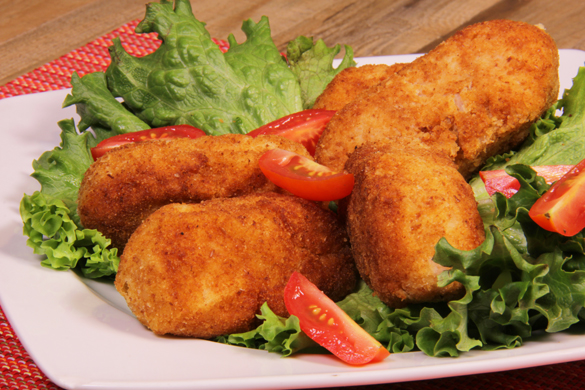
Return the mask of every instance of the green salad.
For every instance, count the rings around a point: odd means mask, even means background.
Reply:
[[[72,93],[64,100],[64,106],[75,105],[81,118],[77,125],[72,119],[60,121],[62,144],[33,162],[34,176],[41,185],[41,190],[23,197],[20,207],[27,243],[38,254],[43,255],[42,265],[59,270],[77,269],[87,278],[114,278],[120,261],[117,251],[101,233],[81,226],[77,212],[77,193],[84,173],[92,162],[90,149],[102,140],[114,135],[168,125],[189,124],[202,129],[208,134],[247,133],[268,122],[312,106],[316,98],[339,71],[354,65],[352,49],[345,45],[345,54],[340,66],[333,68],[333,59],[341,50],[341,46],[327,47],[323,41],[301,36],[289,43],[285,60],[272,41],[268,19],[264,17],[257,23],[245,20],[242,29],[248,38],[240,45],[232,35],[228,38],[230,49],[224,54],[212,40],[203,23],[194,17],[188,0],[166,1],[148,4],[145,18],[136,28],[139,33],[156,32],[163,44],[153,53],[140,59],[129,55],[117,39],[110,50],[112,62],[106,71],[72,77]],[[466,295],[459,300],[441,304],[413,305],[403,309],[391,309],[382,303],[362,281],[358,289],[337,304],[352,318],[392,352],[422,351],[431,356],[455,356],[472,349],[492,350],[518,347],[535,332],[556,332],[565,330],[585,317],[585,253],[583,232],[569,238],[540,229],[528,216],[529,207],[550,187],[528,165],[576,164],[585,157],[585,68],[581,68],[570,90],[532,126],[530,136],[519,151],[491,158],[483,169],[504,169],[520,181],[521,189],[509,199],[500,194],[489,197],[480,178],[471,179],[487,238],[480,247],[470,251],[456,250],[444,238],[437,244],[434,262],[452,268],[439,276],[440,286],[456,281],[465,285]],[[264,304],[261,315],[262,325],[253,331],[220,337],[216,341],[290,355],[298,351],[310,351],[317,345],[301,332],[297,317],[279,318]]]

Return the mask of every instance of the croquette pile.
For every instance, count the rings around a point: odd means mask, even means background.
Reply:
[[[316,101],[314,108],[337,110],[317,144],[315,161],[335,171],[347,171],[355,176],[353,194],[339,201],[337,214],[319,203],[301,199],[275,186],[259,171],[258,160],[266,150],[281,148],[311,158],[302,145],[278,136],[251,137],[244,135],[207,136],[196,139],[152,140],[120,147],[99,158],[87,171],[80,188],[78,209],[83,227],[100,230],[122,253],[115,286],[139,321],[158,335],[169,334],[209,339],[225,334],[249,331],[258,325],[256,317],[265,301],[277,315],[288,317],[283,298],[283,289],[292,273],[298,270],[334,301],[340,300],[353,291],[360,276],[383,302],[394,309],[415,303],[453,300],[464,294],[458,283],[437,287],[437,275],[445,269],[433,261],[435,244],[443,237],[457,249],[472,250],[484,241],[484,229],[468,179],[492,156],[515,148],[527,137],[530,125],[558,99],[558,47],[541,27],[501,19],[467,27],[425,55],[408,64],[362,66],[341,71]]]

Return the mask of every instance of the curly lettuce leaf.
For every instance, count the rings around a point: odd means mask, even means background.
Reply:
[[[44,193],[37,191],[31,195],[24,195],[20,205],[20,212],[24,224],[23,233],[28,236],[27,245],[33,248],[35,254],[45,255],[40,265],[57,270],[80,269],[85,277],[92,278],[97,278],[115,275],[118,269],[119,261],[117,250],[108,248],[111,242],[96,230],[86,229],[81,229],[69,218],[70,211],[62,201]]]
[[[291,69],[296,76],[300,83],[303,103],[303,108],[308,109],[312,107],[318,97],[337,74],[346,68],[355,66],[356,62],[353,59],[353,51],[351,47],[344,45],[345,51],[344,57],[338,67],[333,68],[332,63],[334,58],[341,51],[341,45],[338,44],[331,48],[327,47],[323,40],[319,39],[315,43],[312,38],[300,36],[289,43],[287,47],[287,58],[290,65]]]
[[[441,286],[456,280],[466,286],[466,297],[470,298],[470,291],[473,299],[466,302],[456,301],[448,303],[452,311],[445,319],[459,311],[461,319],[459,326],[467,326],[467,334],[474,335],[478,347],[486,350],[517,347],[541,325],[547,332],[561,331],[579,321],[579,313],[585,304],[584,285],[585,272],[578,268],[566,265],[571,258],[583,259],[583,237],[581,233],[573,237],[567,238],[555,233],[544,231],[529,218],[528,211],[541,194],[550,187],[526,165],[514,165],[507,168],[508,173],[520,180],[521,187],[517,194],[508,199],[497,193],[495,197],[493,215],[488,219],[491,223],[486,225],[486,241],[473,251],[461,251],[452,247],[443,239],[438,243],[434,260],[438,263],[453,269],[442,274],[439,279]],[[523,231],[524,240],[512,241],[506,233],[510,229]],[[452,344],[457,351],[464,351],[459,334]],[[433,342],[425,351],[430,354],[435,346]],[[436,331],[436,325],[432,323],[431,328]],[[464,315],[469,317],[465,325]],[[424,342],[429,343],[430,336]]]
[[[29,237],[26,243],[34,249],[34,253],[47,256],[40,264],[47,267],[62,270],[79,267],[85,276],[95,278],[112,275],[117,272],[119,260],[116,249],[109,249],[110,241],[97,231],[82,228],[77,211],[77,202],[79,186],[87,169],[93,161],[90,150],[98,142],[91,132],[77,133],[73,120],[64,120],[60,122],[62,144],[51,151],[46,152],[37,160],[33,162],[34,171],[32,175],[41,185],[41,191],[37,191],[32,195],[24,195],[19,208],[24,225],[23,234]]]
[[[46,255],[47,259],[43,260],[42,264],[58,270],[63,270],[76,267],[78,260],[83,257],[83,251],[72,246],[76,239],[77,225],[71,220],[67,206],[60,200],[37,191],[31,196],[25,194],[20,205],[20,212],[24,225],[24,234],[28,236],[27,245],[33,248],[35,254]]]
[[[286,357],[298,351],[304,351],[317,349],[321,348],[300,329],[298,317],[294,316],[287,318],[279,317],[264,303],[261,308],[261,314],[256,316],[264,322],[257,328],[248,332],[238,334],[234,334],[218,337],[216,341],[227,344],[257,349],[266,350],[269,352],[279,353]],[[325,352],[324,348],[321,352]]]
[[[177,0],[174,9],[172,2],[148,3],[145,19],[137,26],[136,31],[145,33],[156,32],[163,43],[154,53],[141,58],[133,57],[125,51],[117,38],[110,50],[112,61],[106,72],[108,86],[114,96],[123,98],[125,104],[139,118],[153,127],[180,124],[190,124],[214,135],[229,133],[246,133],[266,123],[302,109],[299,84],[273,43],[267,18],[263,17],[257,24],[249,20],[244,23],[242,29],[247,37],[247,41],[239,46],[232,35],[229,39],[230,47],[225,56],[212,40],[203,23],[195,19],[188,0]]]

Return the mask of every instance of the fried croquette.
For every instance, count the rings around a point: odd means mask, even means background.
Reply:
[[[388,65],[381,64],[377,65],[365,65],[358,67],[351,67],[343,70],[335,76],[322,93],[316,100],[312,109],[340,110],[347,104],[352,101],[360,94],[364,92],[368,89],[378,84],[404,67],[406,64],[400,64]]]
[[[464,292],[463,286],[456,281],[440,289],[437,284],[437,275],[446,268],[432,261],[435,246],[443,236],[454,247],[463,250],[471,250],[480,245],[485,238],[483,225],[472,190],[450,159],[413,138],[408,144],[397,140],[393,143],[369,144],[357,149],[351,156],[345,168],[356,177],[354,189],[347,202],[347,227],[354,259],[362,278],[385,304],[396,309],[410,304],[458,299]]]
[[[338,172],[357,146],[391,137],[417,137],[450,157],[456,164],[463,176],[467,178],[491,156],[505,152],[519,145],[529,133],[529,126],[557,100],[559,87],[558,68],[559,63],[558,50],[553,40],[543,29],[526,23],[504,20],[496,20],[473,25],[460,31],[427,54],[419,58],[359,96],[335,115],[329,123],[318,143],[315,157],[318,162]]]
[[[115,285],[139,321],[158,335],[169,334],[209,339],[221,335],[247,331],[259,325],[256,315],[264,301],[278,316],[289,317],[283,299],[284,288],[293,271],[299,271],[334,300],[339,300],[353,291],[357,280],[357,273],[350,252],[346,233],[334,214],[312,202],[290,195],[266,193],[233,198],[214,199],[197,204],[170,204],[154,212],[132,235],[122,256]]]
[[[85,228],[96,229],[112,240],[112,245],[122,250],[129,237],[145,218],[157,209],[168,203],[190,203],[220,197],[233,197],[255,192],[282,191],[264,177],[258,165],[258,160],[266,150],[277,148],[289,150],[310,158],[304,147],[297,143],[278,136],[262,136],[254,138],[243,135],[231,135],[210,136],[193,139],[154,140],[122,146],[109,152],[92,164],[85,174],[79,190],[78,211],[82,224]]]

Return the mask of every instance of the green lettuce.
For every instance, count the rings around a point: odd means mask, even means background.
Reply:
[[[97,72],[88,74],[81,79],[75,72],[71,77],[72,90],[71,94],[67,96],[62,106],[65,107],[75,104],[77,111],[82,120],[78,123],[79,130],[82,131],[92,128],[96,134],[98,142],[111,136],[143,130],[151,127],[133,114],[109,92],[104,72]]]
[[[316,99],[337,74],[346,68],[355,66],[356,62],[353,59],[353,50],[347,45],[344,46],[345,52],[343,59],[337,68],[333,68],[332,62],[341,49],[341,45],[337,45],[332,48],[328,48],[322,39],[314,42],[312,38],[301,36],[288,43],[287,50],[287,56],[291,69],[299,81],[301,87],[303,104],[303,108],[307,109],[312,107]]]
[[[178,0],[174,9],[172,2],[148,3],[145,19],[137,26],[136,31],[145,33],[156,32],[163,43],[153,54],[139,58],[133,57],[126,52],[117,38],[110,50],[112,61],[106,72],[109,87],[114,95],[121,98],[137,117],[155,127],[178,124],[190,124],[214,135],[229,133],[246,133],[266,123],[301,109],[300,86],[272,41],[267,17],[263,17],[257,24],[248,19],[242,26],[248,40],[239,46],[233,37],[229,38],[230,50],[224,55],[213,41],[202,23],[193,16],[189,1]]]
[[[79,268],[86,277],[96,278],[113,275],[117,272],[119,261],[116,249],[107,248],[112,243],[96,230],[82,229],[77,212],[78,189],[85,172],[92,162],[90,150],[96,143],[94,136],[88,132],[80,134],[76,131],[73,120],[63,120],[58,123],[62,130],[62,144],[51,151],[46,152],[38,159],[33,162],[34,171],[33,175],[41,185],[41,191],[36,191],[30,196],[25,194],[20,205],[20,213],[24,224],[23,233],[28,236],[27,245],[33,248],[34,253],[45,256],[41,263],[44,266],[60,270]]]
[[[300,329],[299,320],[295,315],[288,318],[279,317],[264,303],[261,308],[261,314],[257,315],[258,319],[263,321],[259,327],[251,331],[239,334],[235,334],[218,337],[216,341],[227,344],[257,349],[266,350],[269,352],[279,353],[286,357],[296,352],[301,350],[305,351],[315,349],[319,349],[319,346]]]
[[[320,94],[334,74],[346,67],[355,65],[352,50],[348,47],[342,65],[333,71],[331,65],[340,45],[330,49],[321,41],[302,54],[302,60],[291,54],[295,61],[289,65],[272,40],[268,18],[262,17],[258,23],[248,20],[243,23],[242,28],[247,40],[239,45],[232,34],[228,37],[229,49],[224,55],[211,38],[203,22],[195,19],[188,0],[177,0],[174,7],[172,1],[163,0],[159,3],[148,3],[145,17],[135,29],[139,33],[156,32],[163,43],[156,51],[144,57],[134,57],[126,52],[118,38],[109,49],[112,62],[104,74],[98,73],[84,76],[80,82],[74,75],[72,95],[66,99],[64,105],[76,104],[82,118],[80,129],[96,125],[113,130],[112,135],[154,127],[182,124],[190,124],[212,135],[231,133],[245,134],[269,122],[313,106],[306,101],[308,95],[314,101],[315,94]],[[123,102],[119,103],[115,98],[121,98]]]
[[[96,138],[89,132],[78,134],[73,120],[62,120],[58,124],[61,129],[61,145],[42,154],[38,160],[33,161],[33,167],[34,171],[31,176],[35,178],[41,185],[41,191],[47,198],[60,200],[68,209],[70,217],[75,224],[81,226],[77,212],[77,200],[79,188],[85,172],[93,161],[90,149],[96,145]]]

